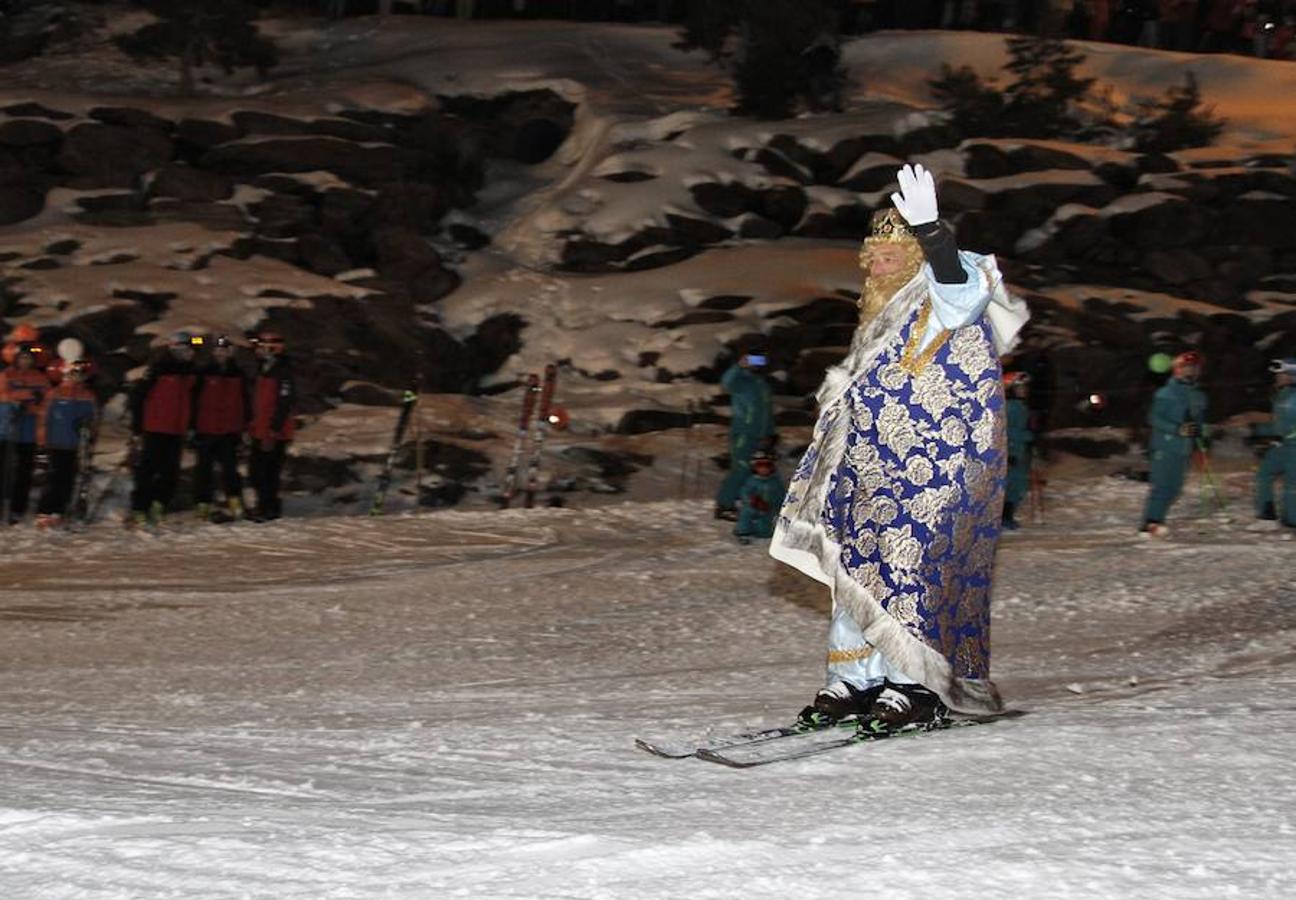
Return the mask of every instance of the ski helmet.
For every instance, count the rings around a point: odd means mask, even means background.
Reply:
[[[230,338],[226,335],[221,334],[215,337],[212,342],[212,346],[215,348],[232,348],[233,344]]]
[[[1156,374],[1166,374],[1171,370],[1173,363],[1173,359],[1169,354],[1162,352],[1158,352],[1153,354],[1148,358],[1147,363],[1149,370]]]
[[[33,343],[39,339],[39,332],[35,327],[27,323],[22,323],[14,327],[9,337],[10,341],[20,344],[25,343]]]
[[[183,346],[187,347],[192,346],[193,336],[189,331],[180,330],[173,333],[169,342],[171,346],[178,347]]]
[[[256,338],[256,344],[259,349],[263,348],[268,352],[274,354],[283,352],[285,345],[284,337],[280,333],[267,330],[259,333]]]
[[[84,347],[81,341],[74,337],[68,337],[60,341],[56,348],[57,354],[59,359],[68,363],[73,362],[81,358],[84,352]]]
[[[1271,360],[1270,371],[1276,374],[1286,375],[1290,377],[1296,377],[1296,357],[1288,357]]]
[[[30,357],[37,367],[44,368],[46,362],[45,353],[45,348],[38,343],[30,342],[25,342],[18,344],[15,354],[15,360],[25,355]]]
[[[1178,378],[1192,370],[1194,375],[1199,371],[1203,361],[1203,355],[1193,349],[1179,354],[1173,360],[1171,370],[1174,376]]]

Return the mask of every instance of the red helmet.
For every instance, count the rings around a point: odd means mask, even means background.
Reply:
[[[37,341],[39,337],[39,332],[35,327],[27,323],[22,323],[15,326],[8,339],[15,343],[29,343]]]

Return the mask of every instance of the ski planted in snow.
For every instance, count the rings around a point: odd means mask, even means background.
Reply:
[[[542,464],[542,454],[549,428],[549,420],[557,379],[557,366],[552,363],[546,366],[539,398],[539,404],[536,417],[536,435],[531,443],[524,498],[524,507],[533,508]]]
[[[68,512],[70,520],[82,524],[87,524],[90,512],[90,493],[94,475],[94,454],[98,430],[97,423],[84,423],[78,431],[77,470],[72,497],[72,508]]]
[[[522,398],[517,430],[513,449],[505,476],[499,500],[501,508],[508,508],[517,492],[519,471],[530,440],[531,421],[540,389],[539,377],[533,373],[528,376]]]
[[[418,394],[413,390],[406,390],[403,395],[400,412],[392,442],[377,483],[377,488],[369,512],[370,516],[378,516],[383,514],[388,492],[392,479],[395,462],[412,414],[418,400]]]

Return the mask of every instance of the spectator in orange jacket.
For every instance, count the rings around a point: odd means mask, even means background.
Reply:
[[[5,512],[4,524],[15,524],[25,516],[28,507],[36,452],[38,414],[45,393],[49,388],[48,379],[38,366],[39,345],[24,343],[14,347],[12,366],[0,373],[0,500]]]

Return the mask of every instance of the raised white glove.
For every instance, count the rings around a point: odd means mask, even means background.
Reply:
[[[891,199],[896,208],[911,227],[934,222],[938,219],[938,210],[933,176],[920,164],[912,166],[905,164],[897,174],[900,192],[891,194]]]

